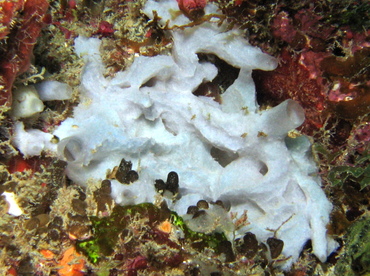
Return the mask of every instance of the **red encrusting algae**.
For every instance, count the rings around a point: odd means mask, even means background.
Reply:
[[[15,78],[19,75],[27,71],[30,65],[33,49],[44,23],[44,18],[49,5],[48,0],[15,0],[11,2],[5,1],[0,2],[0,10],[3,14],[2,21],[0,25],[6,28],[0,34],[0,39],[5,40],[5,45],[0,51],[2,58],[0,62],[0,106],[10,106],[12,101],[11,91]]]
[[[207,0],[177,0],[179,8],[185,15],[191,19],[194,19],[204,14],[204,11],[203,10],[207,4]]]

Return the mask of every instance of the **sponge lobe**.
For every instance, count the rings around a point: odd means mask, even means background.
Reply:
[[[104,78],[99,50],[100,40],[95,38],[77,38],[75,42],[77,51],[84,59],[86,63],[82,77],[80,91],[81,102],[74,110],[73,118],[68,118],[53,133],[61,139],[58,148],[59,156],[68,162],[67,173],[72,180],[84,186],[90,178],[97,180],[106,178],[107,171],[119,165],[123,158],[132,162],[132,169],[139,172],[139,179],[127,186],[112,179],[112,195],[118,204],[131,204],[154,201],[157,194],[154,183],[156,179],[165,179],[169,172],[176,172],[179,177],[178,198],[175,202],[168,198],[168,206],[183,216],[190,205],[195,205],[200,200],[214,201],[221,200],[240,216],[247,210],[249,224],[235,231],[237,236],[250,231],[262,242],[273,236],[284,241],[283,255],[289,257],[283,265],[287,267],[298,258],[299,254],[307,240],[312,239],[313,251],[322,261],[335,247],[333,240],[326,235],[326,226],[332,206],[321,189],[316,167],[310,155],[310,143],[306,137],[287,138],[287,132],[301,125],[304,119],[303,109],[294,101],[288,100],[271,109],[260,111],[256,101],[254,85],[251,75],[253,69],[273,70],[277,64],[276,60],[248,44],[238,31],[229,31],[215,22],[206,22],[197,26],[171,31],[173,46],[171,54],[151,57],[137,57],[129,69],[116,75],[113,79]],[[221,104],[208,97],[192,94],[203,83],[212,82],[218,74],[218,68],[211,60],[199,59],[200,53],[214,56],[240,71],[237,77],[221,96]],[[144,10],[151,18],[155,9],[164,24],[171,26],[189,23],[189,19],[184,14],[172,19],[173,10],[178,9],[176,1],[168,0],[157,1],[149,0]],[[217,13],[217,8],[211,3],[204,8],[206,13]],[[225,230],[231,239],[235,233],[227,227]]]

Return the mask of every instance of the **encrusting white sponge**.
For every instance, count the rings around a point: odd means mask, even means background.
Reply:
[[[104,67],[99,53],[100,39],[78,37],[75,41],[77,51],[85,60],[80,89],[80,103],[74,110],[73,117],[67,119],[52,133],[60,139],[57,151],[58,156],[68,162],[67,174],[75,182],[85,186],[89,179],[100,180],[105,179],[108,171],[119,165],[122,158],[132,161],[134,170],[139,172],[139,180],[129,185],[124,185],[112,179],[112,195],[118,204],[133,204],[145,202],[154,202],[157,194],[154,185],[156,179],[165,179],[170,171],[175,171],[179,177],[179,199],[173,202],[167,199],[170,208],[184,215],[190,205],[196,205],[199,200],[215,201],[220,200],[232,207],[230,211],[241,216],[246,210],[249,224],[233,233],[229,226],[224,230],[229,237],[241,236],[249,230],[262,242],[273,236],[284,241],[283,254],[288,258],[282,265],[287,268],[296,260],[306,242],[312,240],[314,254],[322,261],[335,249],[333,238],[327,236],[326,229],[332,207],[321,188],[315,164],[310,153],[310,141],[304,136],[293,139],[286,136],[288,132],[302,124],[304,117],[303,109],[294,101],[288,100],[271,109],[260,111],[256,99],[254,84],[251,75],[253,69],[273,70],[277,65],[276,60],[244,40],[239,31],[229,31],[216,20],[195,26],[172,30],[173,46],[171,54],[151,57],[138,56],[130,68],[111,79],[103,77]],[[219,72],[215,64],[208,60],[201,60],[200,55],[214,55],[229,65],[239,70],[239,74],[221,96],[221,104],[208,97],[193,95],[199,86],[213,81]],[[179,10],[176,1],[164,0],[160,1],[148,0],[143,12],[153,18],[152,10],[156,11],[162,23],[169,26],[186,24],[190,21],[182,14],[173,19],[174,11]],[[209,2],[206,8],[206,14],[217,13],[217,7]],[[27,151],[27,146],[20,141],[18,147],[23,151]]]
[[[32,116],[43,111],[44,107],[43,103],[40,99],[36,89],[32,84],[27,86],[22,86],[14,90],[13,93],[12,115],[15,119],[31,117]]]

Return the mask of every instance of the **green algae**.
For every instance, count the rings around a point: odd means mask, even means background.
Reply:
[[[342,185],[346,180],[350,178],[356,182],[360,184],[361,188],[362,189],[370,185],[370,153],[368,152],[360,156],[355,159],[354,165],[335,166],[329,171],[328,176],[328,180],[334,185]]]
[[[76,245],[77,250],[81,252],[94,264],[99,262],[103,257],[111,255],[113,253],[119,237],[123,230],[127,228],[128,224],[132,222],[131,218],[138,214],[138,215],[149,218],[149,223],[153,223],[160,218],[160,209],[149,203],[140,204],[131,206],[115,206],[111,215],[107,217],[100,217],[92,216],[89,218],[92,224],[93,233],[93,237],[84,241],[78,241]]]
[[[370,3],[366,1],[341,1],[335,0],[333,1],[328,1],[328,4],[331,5],[333,11],[331,14],[327,15],[327,19],[328,23],[337,24],[340,26],[345,26],[347,25],[354,30],[361,32],[366,29],[370,28],[370,19],[369,15],[370,7]]]
[[[345,275],[349,276],[362,275],[370,275],[370,218],[366,217],[358,221],[350,227],[347,237],[344,254],[342,258],[339,261],[336,267],[335,272],[336,275]]]
[[[189,229],[181,217],[174,212],[169,213],[165,210],[150,203],[142,203],[142,204],[126,206],[115,206],[111,215],[107,217],[100,217],[92,216],[89,218],[92,224],[93,235],[89,240],[77,241],[76,246],[77,250],[86,256],[92,264],[96,264],[113,254],[120,239],[126,235],[127,229],[134,226],[138,231],[142,231],[142,235],[138,235],[144,237],[146,233],[154,230],[159,223],[168,219],[183,235],[180,242],[188,242],[195,250],[199,251],[209,247],[219,254],[224,252],[224,245],[227,241],[226,236],[222,233],[215,233],[207,234],[193,231]],[[164,236],[160,239],[154,240],[159,244],[164,243],[168,240],[168,236]],[[136,252],[139,254],[142,252]]]
[[[189,241],[192,247],[200,250],[206,247],[211,248],[218,252],[222,243],[228,240],[227,239],[224,233],[214,233],[208,234],[200,232],[196,232],[189,229],[183,220],[182,217],[178,216],[175,212],[172,212],[171,217],[171,222],[184,233],[185,239]]]

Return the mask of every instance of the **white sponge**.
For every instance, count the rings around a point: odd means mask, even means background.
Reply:
[[[12,116],[17,119],[20,118],[25,118],[30,117],[44,110],[44,104],[40,99],[36,89],[32,84],[27,86],[22,86],[14,90],[13,93]]]

